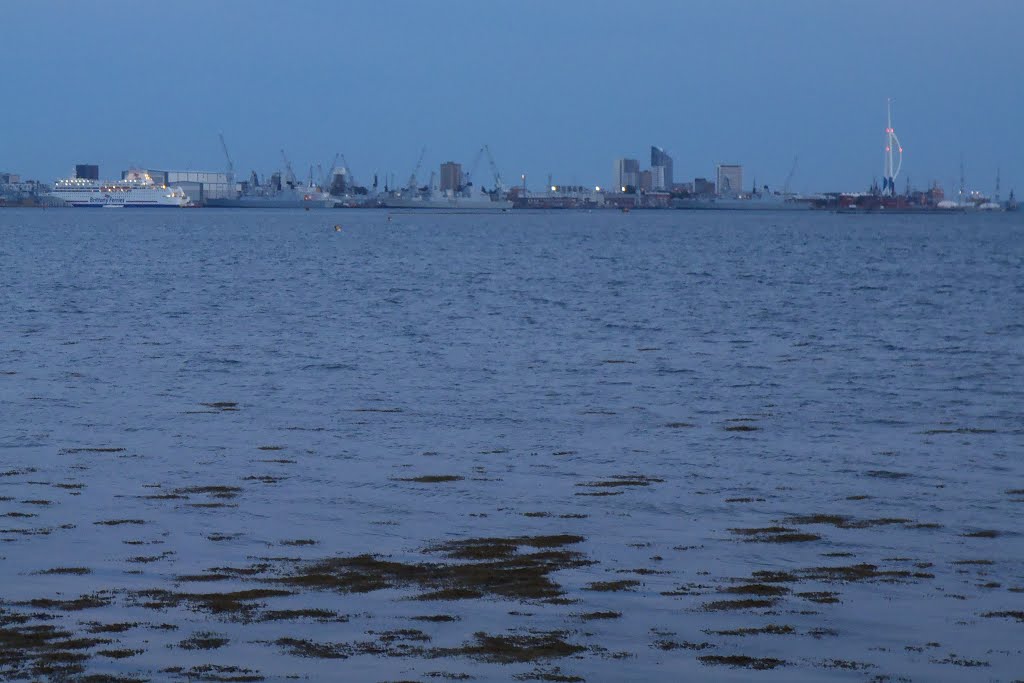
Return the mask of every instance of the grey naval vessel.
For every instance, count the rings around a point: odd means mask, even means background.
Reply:
[[[450,191],[440,192],[432,189],[425,191],[405,191],[398,193],[381,195],[377,199],[378,206],[394,209],[428,209],[471,212],[476,211],[503,211],[512,210],[513,202],[506,199],[496,199],[481,191],[473,192],[456,192]]]

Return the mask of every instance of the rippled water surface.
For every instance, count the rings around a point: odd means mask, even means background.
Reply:
[[[93,680],[766,680],[1014,680],[1024,669],[1024,218],[1015,215],[912,217],[663,212],[448,215],[371,212],[7,210],[0,212],[0,679],[97,675]]]

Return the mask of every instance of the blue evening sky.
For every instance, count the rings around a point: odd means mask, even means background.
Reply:
[[[615,157],[633,156],[647,166],[649,144],[662,145],[675,157],[676,181],[713,175],[716,162],[744,163],[747,181],[780,185],[798,155],[794,190],[863,189],[881,172],[886,96],[894,96],[895,126],[906,151],[903,175],[920,187],[936,179],[950,190],[963,152],[969,185],[991,192],[1000,165],[1004,196],[1012,186],[1024,193],[1023,1],[873,0],[758,1],[584,0],[495,2],[488,0],[334,2],[249,0],[137,2],[5,2],[0,5],[0,44],[4,58],[0,113],[0,168],[47,180],[68,174],[74,163],[99,162],[103,177],[117,176],[128,165],[219,170],[225,166],[216,133],[223,129],[239,174],[279,168],[284,147],[299,174],[343,151],[361,182],[377,172],[407,179],[422,146],[428,147],[421,180],[447,158],[470,165],[482,143],[489,143],[506,180],[526,172],[531,187],[540,189],[550,172],[558,183],[608,184]]]

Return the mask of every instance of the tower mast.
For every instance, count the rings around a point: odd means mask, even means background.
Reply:
[[[883,194],[887,191],[894,196],[896,192],[895,179],[901,170],[903,149],[893,127],[891,110],[892,98],[887,98],[887,119],[883,182]],[[898,152],[898,157],[894,157]]]

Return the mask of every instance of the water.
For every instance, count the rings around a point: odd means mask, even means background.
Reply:
[[[120,679],[428,680],[465,675],[480,680],[868,680],[1012,680],[1021,671],[1024,598],[1022,419],[1024,363],[1024,221],[1013,215],[928,217],[666,212],[457,215],[265,211],[78,212],[5,210],[0,218],[0,654],[0,677],[104,672]],[[465,588],[451,571],[463,562],[519,562],[547,587],[535,595],[488,584],[463,600],[413,599],[443,588]],[[327,586],[300,582],[313,561],[368,555],[441,574],[428,582],[374,567],[354,593],[350,563]],[[579,538],[503,542],[490,556],[465,560],[444,543],[467,539],[563,535]],[[44,642],[15,641],[35,624],[65,631]],[[278,591],[237,596],[225,606],[215,596],[248,590]],[[510,637],[489,650],[474,634]]]

